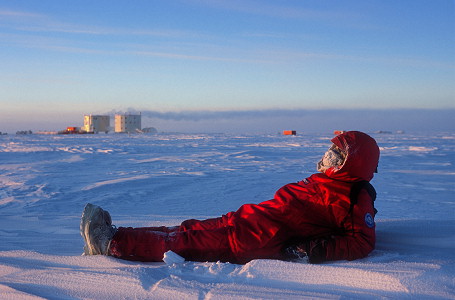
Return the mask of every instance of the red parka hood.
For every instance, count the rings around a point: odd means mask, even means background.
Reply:
[[[373,175],[378,165],[380,150],[375,140],[367,134],[357,131],[348,131],[337,136],[331,140],[333,143],[346,153],[346,158],[344,164],[340,167],[331,167],[324,172],[328,177],[339,180],[346,181],[356,181],[365,180],[370,181],[373,177]]]

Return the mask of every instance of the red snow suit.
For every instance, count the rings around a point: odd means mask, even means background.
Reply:
[[[118,228],[110,246],[110,255],[127,260],[154,261],[162,261],[164,252],[171,250],[188,260],[199,261],[219,261],[237,263],[245,263],[253,259],[263,258],[276,259],[285,259],[283,249],[289,241],[297,239],[307,241],[310,245],[323,239],[325,243],[319,243],[318,251],[313,254],[309,248],[309,257],[317,255],[316,261],[348,259],[353,260],[367,256],[375,247],[375,230],[373,201],[365,189],[360,192],[357,204],[350,210],[350,190],[354,182],[371,180],[378,164],[379,156],[379,149],[374,139],[362,132],[350,131],[337,136],[331,141],[347,154],[344,164],[339,167],[331,167],[323,173],[314,174],[300,182],[288,184],[278,190],[273,199],[257,204],[245,204],[236,211],[227,213],[221,217],[201,221],[195,220],[184,221],[179,227]]]

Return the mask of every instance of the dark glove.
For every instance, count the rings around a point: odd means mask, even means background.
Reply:
[[[284,249],[284,255],[287,260],[294,261],[303,261],[301,260],[307,261],[308,257],[306,250],[306,243],[297,243],[289,246]]]
[[[307,245],[307,250],[309,254],[309,262],[313,264],[317,264],[326,261],[326,251],[328,240],[323,238],[319,238],[321,239],[317,239],[309,241]]]
[[[321,239],[309,240],[311,241],[300,242],[294,243],[284,249],[284,254],[287,259],[293,261],[300,261],[304,260],[310,263],[314,264],[323,263],[326,259],[326,253],[327,241],[326,239],[320,238]]]

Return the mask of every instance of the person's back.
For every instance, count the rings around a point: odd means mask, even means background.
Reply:
[[[379,159],[379,148],[373,138],[361,132],[352,131],[339,135],[332,140],[333,145],[318,164],[318,169],[321,173],[315,174],[303,181],[293,185],[305,186],[306,193],[304,197],[296,197],[304,200],[307,205],[302,220],[306,226],[301,235],[297,236],[294,240],[300,240],[297,246],[301,252],[306,252],[311,262],[319,262],[329,260],[346,259],[351,260],[366,257],[374,248],[375,243],[374,204],[375,192],[373,188],[368,182],[372,179],[377,167]]]

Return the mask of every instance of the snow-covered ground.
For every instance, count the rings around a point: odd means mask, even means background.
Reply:
[[[129,262],[101,256],[81,256],[83,243],[79,233],[79,221],[84,204],[90,202],[109,210],[116,226],[139,226],[176,225],[185,219],[214,217],[238,208],[242,203],[256,203],[272,198],[275,191],[284,184],[300,180],[314,172],[316,163],[329,145],[332,134],[294,136],[266,135],[249,136],[216,134],[98,135],[64,136],[54,135],[0,136],[0,299],[77,299],[81,298],[108,299],[128,298],[151,299],[213,299],[248,298],[278,299],[309,298],[361,298],[455,299],[455,133],[413,134],[373,134],[381,148],[379,172],[372,182],[377,190],[377,248],[368,258],[351,262],[339,261],[316,265],[268,260],[255,260],[245,265],[185,262],[174,264]]]

